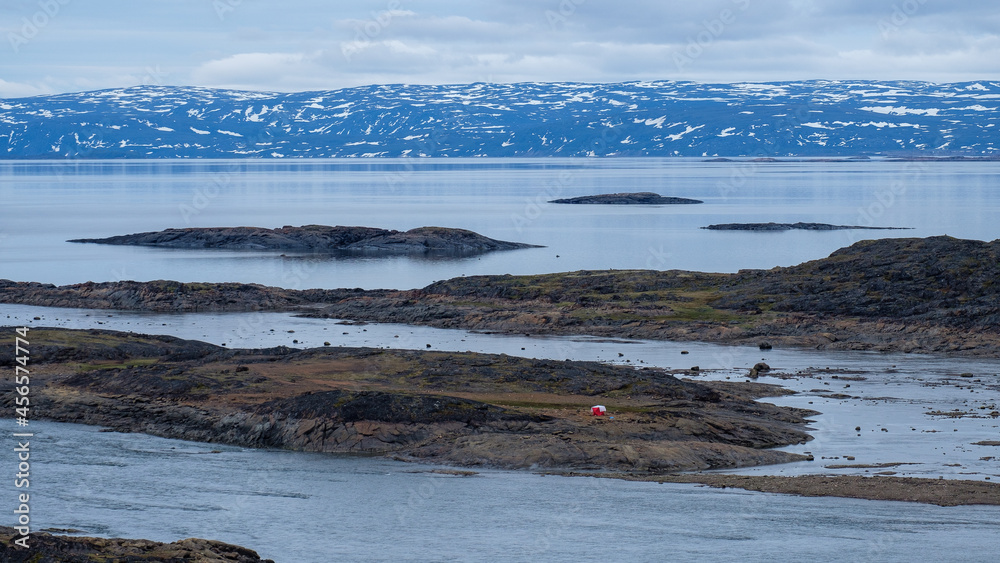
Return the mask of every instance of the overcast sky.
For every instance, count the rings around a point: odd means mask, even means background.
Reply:
[[[548,81],[615,82],[637,80],[687,80],[717,82],[823,79],[897,79],[945,82],[1000,79],[1000,8],[995,0],[487,0],[481,1],[389,0],[0,0],[0,98],[150,84],[189,85],[275,91],[332,89],[378,83],[441,83]]]

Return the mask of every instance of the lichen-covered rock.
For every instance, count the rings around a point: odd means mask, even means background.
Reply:
[[[255,551],[242,547],[215,541],[194,538],[186,539],[171,543],[164,543],[142,540],[58,536],[39,532],[30,534],[27,539],[28,549],[15,545],[13,541],[22,538],[13,528],[0,527],[0,561],[7,563],[115,563],[127,561],[158,563],[275,563],[269,559],[262,559]]]

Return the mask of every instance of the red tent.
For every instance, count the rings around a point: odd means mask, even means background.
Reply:
[[[604,416],[606,412],[606,407],[602,405],[597,405],[592,407],[592,414],[595,416]]]

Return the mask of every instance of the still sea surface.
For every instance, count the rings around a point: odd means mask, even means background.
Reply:
[[[478,274],[521,274],[611,268],[681,269],[720,272],[791,265],[819,258],[863,238],[943,235],[984,240],[1000,239],[1000,163],[903,163],[881,162],[799,163],[706,163],[696,159],[453,159],[274,161],[159,161],[0,162],[2,278],[60,284],[117,280],[240,281],[287,287],[413,288],[451,277]],[[336,259],[253,252],[214,252],[66,243],[68,239],[102,237],[171,228],[237,226],[277,227],[303,224],[356,225],[404,230],[424,226],[467,228],[493,238],[546,246],[461,259],[375,258]],[[623,191],[648,191],[705,201],[700,205],[642,206],[561,205],[545,203],[555,198]],[[752,233],[700,230],[714,223],[771,221],[908,227],[914,230]]]
[[[295,288],[325,287],[410,288],[461,275],[637,268],[720,271],[791,265],[823,256],[863,238],[942,235],[985,240],[1000,239],[1000,163],[708,163],[693,159],[429,159],[425,160],[0,162],[0,278],[63,284],[122,280],[241,281]],[[193,535],[242,544],[280,562],[373,561],[703,561],[708,560],[987,561],[1000,549],[998,507],[941,507],[829,498],[814,499],[677,485],[544,477],[525,472],[483,471],[472,478],[428,473],[429,467],[369,458],[252,450],[111,433],[74,425],[33,422],[33,523],[39,527],[77,529],[91,535],[141,537],[168,542]],[[301,345],[355,345],[497,352],[535,357],[587,359],[680,368],[701,364],[704,378],[737,378],[761,358],[788,375],[816,366],[855,370],[866,379],[849,383],[806,376],[774,381],[801,392],[774,402],[819,410],[811,431],[817,439],[788,451],[811,451],[818,460],[746,472],[813,473],[849,454],[860,463],[906,462],[899,474],[997,480],[996,449],[973,444],[1000,435],[995,418],[932,416],[932,411],[976,411],[999,400],[1000,362],[882,354],[742,349],[721,346],[578,338],[527,338],[391,325],[343,326],[329,320],[295,318],[285,314],[161,315],[0,305],[0,324],[105,328],[175,335],[239,347],[286,345],[292,328]],[[542,248],[455,259],[336,259],[254,252],[209,252],[72,244],[66,239],[99,237],[176,227],[301,225],[310,223],[407,229],[427,225],[467,228],[494,238],[546,245]],[[622,191],[649,191],[704,200],[702,205],[639,207],[551,205],[548,199]],[[701,230],[711,223],[770,221],[897,226],[914,230],[756,233]],[[8,455],[0,465],[12,474]]]
[[[53,423],[34,423],[32,500],[33,523],[46,527],[79,529],[90,535],[123,536],[169,541],[187,537],[208,537],[251,547],[265,557],[286,563],[450,561],[613,561],[617,562],[718,561],[993,562],[1000,544],[995,528],[1000,512],[997,507],[950,507],[830,498],[806,498],[670,484],[637,483],[587,478],[545,477],[525,472],[483,471],[471,478],[429,473],[430,467],[371,458],[243,449],[142,436],[100,432],[92,427]]]

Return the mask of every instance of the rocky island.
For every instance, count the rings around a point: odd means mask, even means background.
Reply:
[[[540,360],[490,354],[332,347],[310,348],[231,349],[179,338],[107,331],[32,328],[32,407],[45,418],[173,438],[263,448],[390,455],[395,458],[466,466],[655,472],[750,466],[800,460],[806,456],[767,449],[810,440],[803,428],[811,411],[756,402],[759,397],[786,393],[779,387],[750,383],[692,383],[662,368],[637,369],[594,362]],[[0,404],[13,408],[13,381],[0,382]],[[14,366],[13,350],[0,350],[0,366]],[[591,405],[607,406],[609,416],[592,416]]]
[[[29,550],[13,546],[14,540],[21,537],[13,528],[0,526],[0,561],[8,563],[64,562],[109,563],[127,562],[174,563],[183,561],[223,563],[275,563],[269,559],[261,559],[257,553],[249,549],[220,542],[193,538],[186,539],[168,544],[144,540],[140,540],[58,536],[47,533],[33,533],[30,537]]]
[[[804,222],[788,223],[779,223],[770,222],[766,223],[737,223],[715,224],[700,228],[711,230],[768,231],[804,230],[819,231],[842,230],[908,230],[911,228],[903,227],[885,227],[863,226],[836,225],[821,223]]]
[[[495,251],[538,247],[534,245],[492,239],[468,230],[438,227],[422,227],[403,232],[369,227],[306,225],[300,227],[286,226],[274,229],[251,227],[189,228],[147,232],[93,239],[73,239],[67,242],[144,246],[185,249],[266,250],[339,254],[389,255],[436,254],[472,255]]]
[[[621,193],[594,195],[552,200],[548,203],[565,204],[597,204],[620,205],[663,205],[686,204],[700,204],[704,201],[677,197],[667,197],[651,192],[639,192],[637,193]]]

